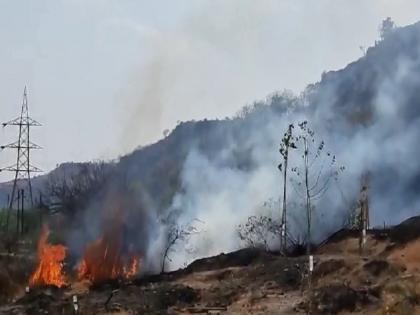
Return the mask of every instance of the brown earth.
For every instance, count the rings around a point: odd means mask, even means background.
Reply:
[[[198,260],[184,269],[166,274],[143,277],[128,283],[115,282],[89,289],[86,283],[75,283],[66,289],[48,288],[38,288],[25,295],[18,281],[13,281],[15,275],[11,271],[18,264],[11,263],[9,258],[8,272],[4,272],[4,257],[0,262],[2,269],[0,276],[3,304],[0,308],[0,314],[74,314],[72,298],[76,294],[78,298],[79,314],[303,314],[335,314],[420,314],[420,232],[420,219],[410,219],[393,229],[369,231],[366,244],[362,252],[359,248],[358,233],[354,231],[338,231],[315,250],[315,266],[309,287],[307,267],[307,257],[285,257],[254,249],[248,249]],[[9,293],[9,299],[4,298]]]

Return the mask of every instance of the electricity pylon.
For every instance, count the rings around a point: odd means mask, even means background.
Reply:
[[[23,99],[20,117],[7,122],[3,123],[3,127],[10,126],[19,126],[19,135],[18,140],[9,144],[0,146],[1,149],[12,149],[17,150],[17,159],[14,165],[0,169],[0,171],[9,171],[15,173],[12,189],[9,201],[9,210],[7,214],[7,226],[9,220],[10,212],[13,207],[13,205],[17,199],[17,190],[24,187],[26,185],[29,193],[30,205],[33,206],[33,198],[31,180],[31,173],[42,171],[38,168],[30,164],[30,153],[32,149],[41,149],[41,147],[30,141],[30,127],[35,126],[41,126],[40,123],[29,117],[28,108],[27,90],[25,85],[23,96]]]

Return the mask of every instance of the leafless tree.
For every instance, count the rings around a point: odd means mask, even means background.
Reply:
[[[184,243],[188,242],[191,237],[192,236],[200,232],[194,224],[198,220],[194,220],[193,222],[181,225],[174,220],[170,217],[166,220],[167,227],[165,237],[165,246],[163,251],[161,271],[164,274],[167,261],[171,261],[170,254],[175,250],[175,246],[180,243]]]
[[[283,175],[283,198],[281,218],[280,241],[280,250],[285,252],[287,245],[287,192],[287,177],[289,154],[289,149],[296,149],[295,139],[293,136],[293,131],[294,125],[290,124],[281,141],[280,147],[279,151],[283,159],[283,163],[279,164],[278,168]]]
[[[312,216],[314,208],[314,202],[320,199],[327,191],[332,180],[337,178],[339,172],[344,171],[344,167],[336,167],[336,157],[329,152],[325,151],[325,145],[324,141],[315,141],[315,132],[309,128],[307,120],[298,124],[299,128],[299,134],[296,139],[296,146],[301,155],[302,161],[302,165],[290,168],[295,175],[292,179],[292,183],[296,193],[304,199],[307,218],[307,234],[306,238],[307,246],[307,254],[310,254],[312,226]]]
[[[262,215],[257,216],[252,216],[248,217],[247,222],[238,226],[237,231],[239,238],[245,243],[247,247],[259,248],[263,248],[265,250],[270,250],[269,244],[271,240],[275,238],[279,234],[281,229],[281,225],[279,221],[275,220],[268,216]]]
[[[343,214],[343,218],[341,226],[341,228],[346,229],[350,229],[348,230],[354,229],[358,227],[358,222],[357,207],[357,203],[356,201],[352,203],[350,207],[346,207],[345,211]]]
[[[48,204],[56,209],[71,216],[75,215],[79,209],[83,208],[89,200],[103,188],[113,169],[113,165],[105,162],[98,162],[94,163],[82,163],[75,166],[76,170],[69,174],[56,174],[50,177],[47,183],[45,193]]]
[[[340,183],[339,179],[336,186],[340,195],[343,204],[345,208],[344,210],[342,223],[341,224],[341,228],[344,229],[352,229],[357,228],[357,215],[358,201],[354,198],[349,198],[345,193],[342,188],[340,184]]]

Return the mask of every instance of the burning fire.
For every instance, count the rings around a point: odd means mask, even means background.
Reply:
[[[138,254],[126,248],[124,240],[124,229],[121,212],[113,212],[104,225],[103,236],[89,244],[85,248],[83,256],[76,269],[78,280],[88,280],[92,283],[101,283],[111,279],[129,279],[135,276],[139,270],[140,258]],[[36,270],[29,279],[29,286],[52,285],[59,287],[64,286],[68,284],[68,279],[63,270],[63,261],[66,259],[67,249],[64,245],[52,245],[48,243],[48,237],[50,232],[46,224],[42,230],[38,243],[38,265]]]
[[[63,262],[66,256],[67,248],[62,245],[52,245],[48,243],[48,238],[50,231],[48,226],[44,225],[38,242],[38,264],[37,268],[30,278],[29,283],[30,286],[48,285],[54,285],[58,287],[66,286],[67,280],[64,272],[63,271]]]
[[[120,278],[125,279],[129,279],[135,276],[138,272],[140,259],[136,254],[126,255],[121,255],[121,244],[119,241],[119,237],[114,235],[113,237],[108,237],[104,236],[88,245],[85,250],[84,256],[78,267],[78,279],[80,280],[87,279],[93,283],[100,283],[110,279],[116,279]]]
[[[114,207],[110,212],[108,217],[104,218],[103,227],[103,236],[86,246],[83,257],[77,269],[78,279],[80,280],[87,279],[93,283],[100,283],[110,279],[129,279],[135,276],[138,272],[140,260],[138,255],[129,250],[124,247],[124,231],[122,207]]]

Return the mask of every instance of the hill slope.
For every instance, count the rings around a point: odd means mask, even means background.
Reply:
[[[218,312],[222,314],[307,314],[310,307],[313,314],[417,314],[420,310],[419,302],[420,292],[417,284],[420,279],[420,266],[418,255],[420,246],[419,237],[420,217],[414,217],[397,226],[383,230],[369,231],[363,253],[359,252],[358,231],[343,231],[331,238],[315,251],[315,267],[312,275],[311,291],[308,287],[307,257],[285,257],[255,249],[247,249],[197,260],[184,269],[158,275],[141,277],[129,282],[110,282],[104,285],[88,288],[87,284],[75,281],[69,286],[61,289],[53,288],[33,288],[29,294],[17,291],[16,300],[0,306],[0,314],[55,313],[71,312],[73,295],[77,295],[81,312],[88,314],[105,314],[111,311],[116,314],[205,314]],[[1,271],[15,275],[17,266],[27,266],[21,260],[28,260],[26,256],[8,258],[14,262],[0,261]],[[13,292],[6,285],[16,289],[19,277],[9,278],[0,273],[5,292],[0,292],[0,300]],[[13,285],[6,281],[16,281]]]
[[[159,219],[173,209],[182,209],[178,222],[187,222],[198,218],[203,222],[206,235],[192,242],[197,250],[192,257],[185,253],[173,261],[175,266],[198,257],[236,249],[240,246],[236,233],[236,226],[258,210],[263,203],[270,199],[277,200],[281,183],[276,167],[280,159],[278,148],[281,136],[290,123],[307,119],[319,138],[325,140],[329,150],[335,153],[341,164],[346,166],[347,172],[340,178],[341,198],[337,198],[338,192],[334,186],[316,206],[315,237],[321,238],[339,227],[349,206],[344,200],[351,202],[357,198],[359,191],[359,179],[362,174],[371,173],[370,194],[373,224],[396,223],[420,211],[420,160],[414,158],[420,155],[418,143],[420,130],[420,28],[418,24],[397,29],[373,47],[369,48],[366,55],[341,70],[324,74],[320,82],[309,86],[300,97],[295,97],[285,94],[275,94],[264,101],[255,103],[238,118],[181,123],[164,139],[121,158],[116,165],[117,173],[110,186],[119,188],[122,199],[131,200],[130,208],[140,214],[139,221],[148,226],[150,230],[129,236],[130,240],[143,239],[139,245],[144,252],[162,245],[153,242],[159,238],[160,225]],[[297,206],[291,219],[295,233],[299,233],[301,209]],[[104,205],[105,201],[95,199],[87,212]],[[290,199],[299,204],[298,197],[291,191]],[[84,224],[80,229],[90,229],[90,224]],[[220,235],[220,230],[226,231],[224,235]]]

